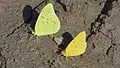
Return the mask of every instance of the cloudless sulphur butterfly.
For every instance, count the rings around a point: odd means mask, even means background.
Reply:
[[[60,27],[60,22],[57,16],[54,11],[54,9],[52,3],[47,4],[43,9],[42,9],[40,14],[35,25],[35,32],[33,32],[34,35],[41,36],[52,34],[57,33],[59,31]]]
[[[69,44],[63,52],[62,50],[62,54],[67,57],[74,56],[78,56],[84,53],[87,47],[86,38],[86,32],[84,31],[82,32],[80,32]]]

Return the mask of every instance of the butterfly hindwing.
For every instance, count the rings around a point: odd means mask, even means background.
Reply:
[[[35,30],[34,34],[38,36],[49,35],[49,34],[53,34],[59,31],[60,27],[60,22],[57,16],[54,11],[53,5],[50,3],[46,5],[42,10],[38,18],[35,26]]]

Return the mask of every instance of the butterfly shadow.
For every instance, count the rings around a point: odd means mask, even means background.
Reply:
[[[58,49],[57,53],[60,54],[61,54],[62,51],[65,50],[68,45],[73,39],[72,35],[68,32],[66,32],[62,35],[63,39],[61,43],[58,47]]]
[[[44,1],[40,3],[33,8],[29,5],[25,5],[24,9],[23,10],[23,15],[24,23],[25,25],[29,25],[32,30],[34,31],[35,26],[37,19],[39,15],[39,13],[35,10],[44,3]],[[27,32],[31,34],[33,32],[31,31],[29,32]]]
[[[26,26],[29,24],[30,24],[31,29],[35,30],[34,29],[36,20],[37,20],[38,15],[37,11],[36,11],[33,9],[32,8],[30,5],[26,5],[23,10],[22,17],[23,15],[24,22],[25,23],[23,23],[19,26],[15,28],[12,32],[7,35],[6,37],[8,37],[13,34],[15,33],[15,31],[21,27]],[[32,32],[28,30],[28,33],[32,33]]]
[[[38,13],[37,11],[33,9],[30,5],[26,5],[23,10],[23,16],[24,22],[27,26],[28,25],[28,23],[33,31],[36,23],[36,21],[37,19],[39,14]]]

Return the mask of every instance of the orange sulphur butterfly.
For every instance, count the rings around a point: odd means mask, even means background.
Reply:
[[[69,44],[64,51],[60,52],[65,56],[67,57],[74,56],[78,56],[84,53],[87,47],[86,38],[86,32],[84,31],[82,32],[80,32]]]
[[[35,32],[33,32],[34,35],[41,36],[52,34],[57,33],[59,31],[60,27],[60,22],[57,16],[54,11],[54,9],[52,3],[47,4],[43,9],[42,9],[40,14],[35,25]]]

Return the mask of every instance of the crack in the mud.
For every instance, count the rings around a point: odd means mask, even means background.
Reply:
[[[47,0],[40,2],[38,5],[33,8],[33,11],[38,8],[41,4],[42,4]]]
[[[99,32],[103,24],[104,26],[105,22],[105,19],[110,16],[109,11],[111,11],[113,7],[113,4],[111,4],[115,1],[117,2],[118,0],[106,0],[106,1],[103,8],[102,8],[101,12],[98,16],[95,21],[91,23],[90,33],[91,34],[87,36],[87,42],[89,38],[93,35],[97,34],[97,32]]]
[[[22,24],[16,28],[9,34],[6,36],[8,37],[13,34],[15,33],[15,31],[24,25],[24,23]]]
[[[14,34],[16,30],[20,28],[24,25],[27,26],[25,25],[30,24],[35,25],[32,23],[28,23],[32,20],[32,16],[33,14],[31,13],[35,12],[36,7],[37,8],[42,4],[47,2],[47,0],[41,2],[30,11],[30,15],[27,20],[23,21],[25,22],[23,23],[12,31],[12,32],[7,35],[6,37],[8,37],[13,34]],[[66,5],[61,2],[61,0],[56,0],[56,2],[58,2],[63,8],[66,13],[67,11]],[[32,29],[34,29],[34,26],[31,26]],[[30,7],[30,6],[29,5],[29,7]],[[57,12],[57,11],[56,10],[56,12]]]
[[[100,31],[101,35],[102,33],[103,35],[111,40],[111,43],[112,45],[108,47],[107,51],[106,49],[106,55],[108,56],[109,55],[109,51],[117,44],[115,43],[114,42],[114,41],[112,37],[108,37],[110,36]]]
[[[116,45],[116,43],[114,43],[114,41],[112,37],[110,37],[106,34],[105,34],[101,31],[99,30],[103,27],[101,26],[105,24],[105,19],[110,16],[109,13],[109,11],[111,11],[113,7],[113,4],[111,4],[115,1],[117,2],[118,0],[107,0],[105,3],[105,4],[102,10],[101,9],[101,13],[100,13],[95,21],[91,23],[90,34],[89,36],[88,34],[87,40],[88,42],[88,40],[91,36],[96,34],[99,33],[103,34],[105,36],[111,40],[111,44],[113,44],[109,47],[108,48],[106,52],[107,57],[109,53],[109,52],[112,48],[112,47]]]
[[[114,41],[112,37],[108,37],[110,36],[106,34],[101,31],[100,30],[101,35],[102,33],[103,35],[111,40],[111,44],[114,46],[117,44],[115,43],[114,42]]]
[[[61,0],[56,0],[56,2],[58,2],[63,8],[66,13],[68,11],[66,5],[61,2]]]
[[[32,15],[34,14],[32,14],[35,10],[37,8],[43,3],[46,1],[43,1],[41,2],[36,6],[32,9],[31,8],[30,15],[27,20],[23,21],[25,22],[23,23],[12,31],[11,33],[6,36],[7,37],[8,37],[13,34],[15,33],[15,31],[24,25],[26,26],[28,23],[29,25],[29,23],[32,19]]]
[[[107,57],[108,56],[110,49],[111,51],[112,46],[108,47],[108,48],[106,52]]]
[[[88,35],[87,40],[87,42],[89,38],[93,35],[97,34],[97,32],[99,32],[103,24],[104,26],[106,17],[104,14],[103,16],[100,14],[99,16],[98,14],[98,18],[95,20],[96,21],[91,23],[90,35]],[[101,18],[100,19],[101,16],[103,17]]]

